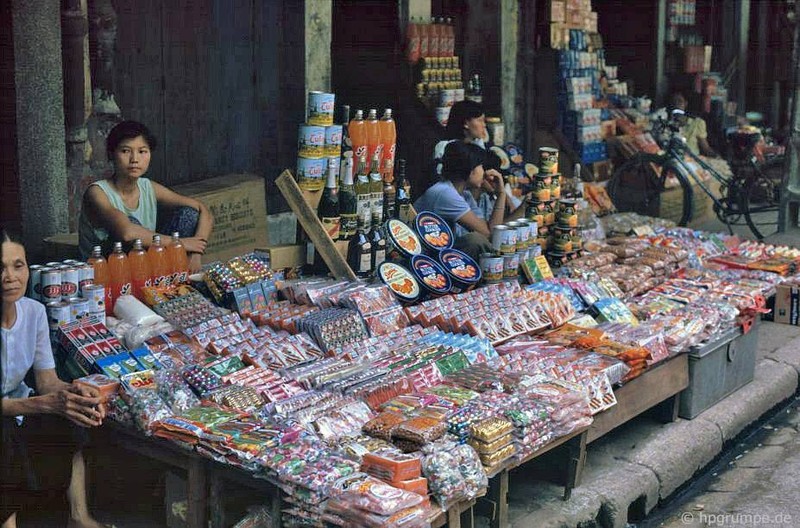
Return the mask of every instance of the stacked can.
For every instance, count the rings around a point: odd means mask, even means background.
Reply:
[[[528,219],[537,223],[536,243],[543,249],[551,248],[553,241],[553,227],[555,223],[559,205],[559,199],[561,194],[560,181],[560,175],[558,171],[558,161],[559,153],[558,149],[547,147],[540,147],[539,152],[538,172],[534,178],[534,187],[532,195],[527,204],[526,215]]]
[[[324,187],[325,177],[330,163],[338,164],[335,168],[337,173],[342,139],[342,126],[333,124],[335,94],[316,91],[312,91],[308,94],[306,123],[299,125],[298,139],[297,178],[298,184],[303,190],[312,191],[319,191]]]
[[[105,288],[101,285],[94,285],[94,268],[86,263],[72,259],[59,262],[49,262],[45,265],[30,265],[30,277],[27,294],[31,298],[37,300],[45,304],[49,326],[54,337],[59,325],[71,322],[87,317],[94,317],[105,320],[104,300]]]

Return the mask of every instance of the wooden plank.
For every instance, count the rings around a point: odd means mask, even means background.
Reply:
[[[585,464],[586,454],[586,441],[589,433],[585,430],[582,434],[574,438],[568,443],[569,451],[566,475],[565,487],[563,499],[568,500],[571,496],[572,490],[579,485]]]
[[[188,528],[208,528],[208,507],[207,484],[206,461],[197,456],[191,458],[188,471],[187,522]]]
[[[495,505],[495,514],[490,522],[490,528],[504,528],[509,526],[508,521],[509,512],[508,509],[508,489],[509,471],[506,469],[499,473],[496,477],[490,481],[489,498]]]
[[[227,526],[225,522],[224,487],[223,479],[218,473],[211,471],[208,476],[209,486],[209,518],[210,528],[224,528]]]
[[[594,421],[589,430],[587,442],[591,443],[627,421],[671,397],[679,393],[687,387],[689,382],[688,367],[688,357],[685,353],[670,359],[648,371],[615,391],[617,399],[617,405],[595,416]]]
[[[304,198],[301,190],[289,170],[284,170],[275,182],[305,231],[335,277],[340,280],[345,279],[355,281],[357,277],[346,261],[338,251],[335,245],[326,232],[320,221]]]

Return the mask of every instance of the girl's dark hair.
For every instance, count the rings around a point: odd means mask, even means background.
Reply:
[[[127,120],[119,123],[111,130],[106,140],[106,150],[109,160],[113,159],[113,155],[116,149],[122,141],[142,136],[147,143],[151,151],[156,149],[157,145],[157,140],[151,131],[143,124],[137,121]]]
[[[480,147],[474,144],[461,141],[453,141],[446,146],[444,154],[442,174],[443,178],[452,181],[466,180],[473,169],[479,165],[483,165],[486,160],[486,151]]]
[[[477,118],[485,114],[482,104],[469,100],[465,100],[455,103],[451,109],[447,125],[445,129],[445,133],[446,139],[456,139],[460,140],[464,138],[464,123],[471,119]]]

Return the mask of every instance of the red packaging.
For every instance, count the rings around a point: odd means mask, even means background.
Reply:
[[[421,495],[427,497],[428,493],[428,483],[427,479],[423,477],[419,477],[419,478],[401,481],[393,483],[395,487]]]

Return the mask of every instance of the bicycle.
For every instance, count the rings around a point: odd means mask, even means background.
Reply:
[[[685,226],[692,220],[694,191],[692,182],[712,200],[714,213],[733,235],[733,225],[746,225],[756,238],[760,240],[777,232],[783,164],[781,156],[760,163],[753,153],[754,143],[750,145],[739,145],[740,149],[731,159],[732,178],[723,175],[689,149],[680,134],[680,125],[674,117],[670,120],[658,119],[656,130],[661,129],[666,135],[666,149],[658,154],[639,152],[616,169],[607,185],[607,191],[618,211],[631,211],[650,216],[659,216],[661,193],[676,182],[682,188],[682,205],[679,226]],[[720,185],[720,197],[715,194],[691,166],[691,161],[704,170]]]

